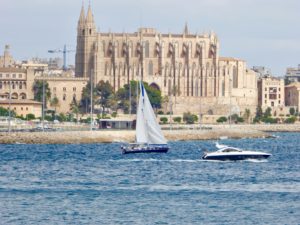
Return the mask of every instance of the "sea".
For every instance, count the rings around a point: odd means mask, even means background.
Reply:
[[[207,161],[200,159],[204,152],[216,150],[215,144],[218,140],[202,141],[178,141],[170,142],[171,149],[168,153],[152,154],[134,154],[122,155],[120,149],[122,143],[100,144],[33,145],[27,144],[0,145],[0,224],[143,224],[173,224],[177,225],[198,224],[300,224],[300,133],[273,133],[274,138],[266,139],[232,139],[220,140],[219,143],[241,148],[267,152],[272,154],[271,158],[262,161],[254,160],[230,162]]]

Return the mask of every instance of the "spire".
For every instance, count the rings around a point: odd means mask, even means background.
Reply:
[[[187,22],[185,24],[184,30],[184,34],[186,35],[190,34],[189,33]]]
[[[78,25],[83,24],[84,24],[85,20],[84,5],[82,2],[82,6],[79,19],[78,21]]]
[[[89,5],[86,18],[86,23],[94,23],[94,20],[91,8],[90,3]]]

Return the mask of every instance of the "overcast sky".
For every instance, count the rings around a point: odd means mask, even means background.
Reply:
[[[192,34],[213,31],[218,35],[220,42],[220,55],[246,59],[248,67],[257,66],[264,66],[270,69],[274,75],[280,76],[284,75],[286,67],[296,67],[300,62],[300,0],[146,0],[114,0],[104,1],[90,0],[97,28],[101,31],[106,32],[110,30],[114,32],[134,32],[140,27],[152,27],[163,33],[182,33],[186,21]],[[80,11],[83,1],[86,10],[90,1],[74,0],[0,0],[0,53],[3,54],[4,44],[9,44],[14,57],[19,60],[35,57],[63,57],[59,54],[49,54],[47,50],[63,48],[66,43],[69,49],[76,50],[76,29]],[[68,63],[74,64],[75,53],[69,53],[68,58]]]

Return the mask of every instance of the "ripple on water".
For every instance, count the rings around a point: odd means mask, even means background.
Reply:
[[[243,139],[237,140],[225,139],[219,143],[248,149],[259,150],[271,153],[270,159],[263,161],[253,160],[238,162],[203,161],[201,157],[204,151],[215,150],[215,141],[200,141],[170,142],[171,150],[166,154],[145,154],[121,155],[120,143],[104,144],[44,145],[0,145],[0,221],[4,224],[54,224],[69,223],[106,224],[242,224],[283,224],[297,224],[300,217],[300,133],[275,133],[280,138],[272,139]],[[235,218],[231,215],[240,215]]]

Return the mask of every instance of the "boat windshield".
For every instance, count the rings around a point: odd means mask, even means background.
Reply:
[[[241,152],[241,150],[234,148],[226,148],[221,151],[223,152]]]

